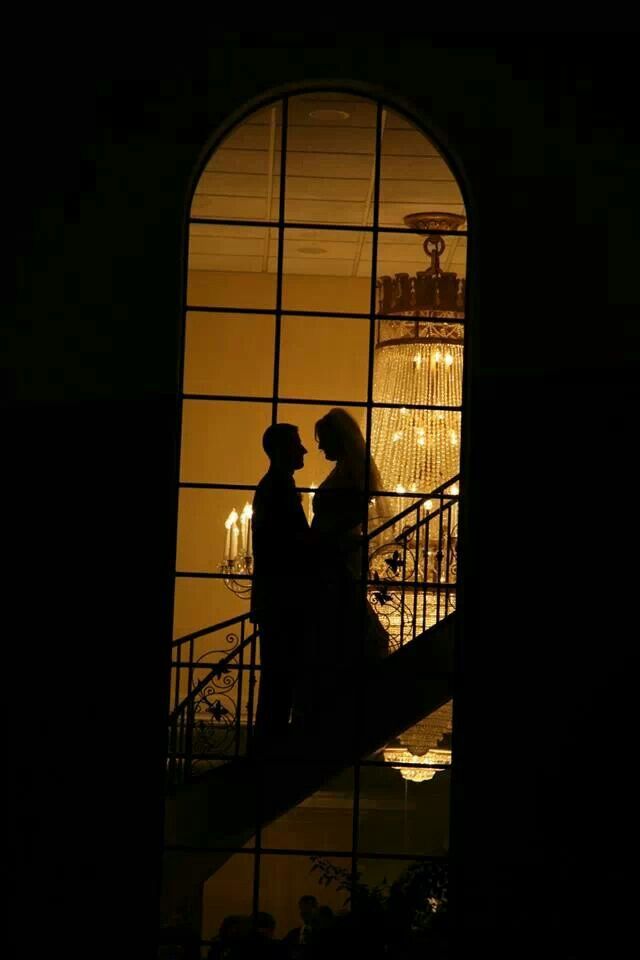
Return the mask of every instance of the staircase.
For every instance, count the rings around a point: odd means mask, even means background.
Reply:
[[[163,894],[163,912],[166,916],[180,899],[197,895],[202,883],[261,828],[318,790],[326,781],[362,757],[369,756],[453,698],[452,684],[455,619],[450,600],[455,590],[455,564],[451,562],[452,522],[458,499],[449,492],[455,478],[369,534],[369,557],[378,563],[369,579],[369,596],[373,606],[393,608],[392,654],[360,675],[357,690],[332,691],[326,707],[315,714],[304,736],[293,731],[254,758],[246,755],[246,740],[250,739],[257,678],[256,633],[252,631],[245,615],[177,640],[174,667],[188,671],[185,697],[177,698],[170,719],[169,785],[166,807]],[[194,660],[194,641],[207,634],[223,635],[231,650],[213,663]],[[439,498],[437,510],[425,509],[425,504]],[[230,691],[235,696],[235,713],[230,708]],[[432,598],[434,610],[429,614],[427,597]]]

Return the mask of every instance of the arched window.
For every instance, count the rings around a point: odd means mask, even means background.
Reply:
[[[252,568],[250,519],[253,491],[268,465],[260,443],[267,425],[281,420],[297,425],[309,454],[295,477],[310,521],[313,515],[313,491],[332,468],[314,441],[314,424],[333,407],[345,408],[357,421],[380,474],[381,490],[368,490],[371,508],[362,526],[367,545],[368,602],[388,634],[391,654],[446,618],[455,608],[466,259],[466,218],[461,190],[440,149],[407,116],[383,102],[343,91],[316,91],[279,98],[252,112],[216,145],[198,179],[191,206],[185,324],[172,716],[172,775],[189,775],[244,753],[254,713],[259,652],[247,617]],[[331,853],[334,865],[357,866],[367,883],[406,869],[405,859],[445,857],[447,848],[451,705],[446,703],[259,833],[257,848],[229,859],[207,884],[204,934],[212,935],[224,915],[265,909],[278,913],[279,934],[296,925],[297,894],[317,891],[308,874],[308,850]],[[279,572],[284,593],[297,558],[292,555]],[[212,665],[224,658],[230,670],[212,676]],[[323,900],[339,907],[335,884]],[[375,502],[387,504],[384,517]]]

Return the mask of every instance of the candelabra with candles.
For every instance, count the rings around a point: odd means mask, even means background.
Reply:
[[[249,598],[251,591],[251,581],[243,578],[251,575],[253,570],[251,517],[253,512],[251,504],[246,502],[240,515],[234,507],[225,521],[225,535],[224,558],[220,566],[220,572],[224,574],[224,583],[233,593],[242,598]]]

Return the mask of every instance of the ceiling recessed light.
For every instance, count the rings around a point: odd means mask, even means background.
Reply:
[[[297,248],[297,253],[308,254],[321,254],[326,252],[326,248],[310,246],[305,246]]]
[[[319,108],[321,109],[316,109],[309,112],[309,117],[314,119],[333,120],[345,120],[350,117],[350,113],[342,110],[326,108]]]

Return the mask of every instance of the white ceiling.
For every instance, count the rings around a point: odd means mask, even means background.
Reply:
[[[371,270],[371,236],[358,231],[316,230],[314,224],[371,226],[374,184],[376,105],[366,100],[334,94],[294,96],[289,102],[285,210],[285,221],[309,224],[309,229],[286,229],[284,241],[284,272],[296,274],[368,277]],[[191,216],[239,220],[278,220],[280,199],[281,107],[279,103],[260,111],[236,128],[211,157],[195,191]],[[404,227],[404,214],[433,210],[465,214],[461,195],[452,173],[432,143],[404,119],[390,111],[383,112],[379,226]],[[189,269],[214,271],[275,272],[277,264],[278,229],[273,228],[191,224]],[[421,269],[427,265],[420,236],[409,234],[379,235],[377,276]],[[448,238],[442,266],[464,275],[466,255],[465,238]]]

